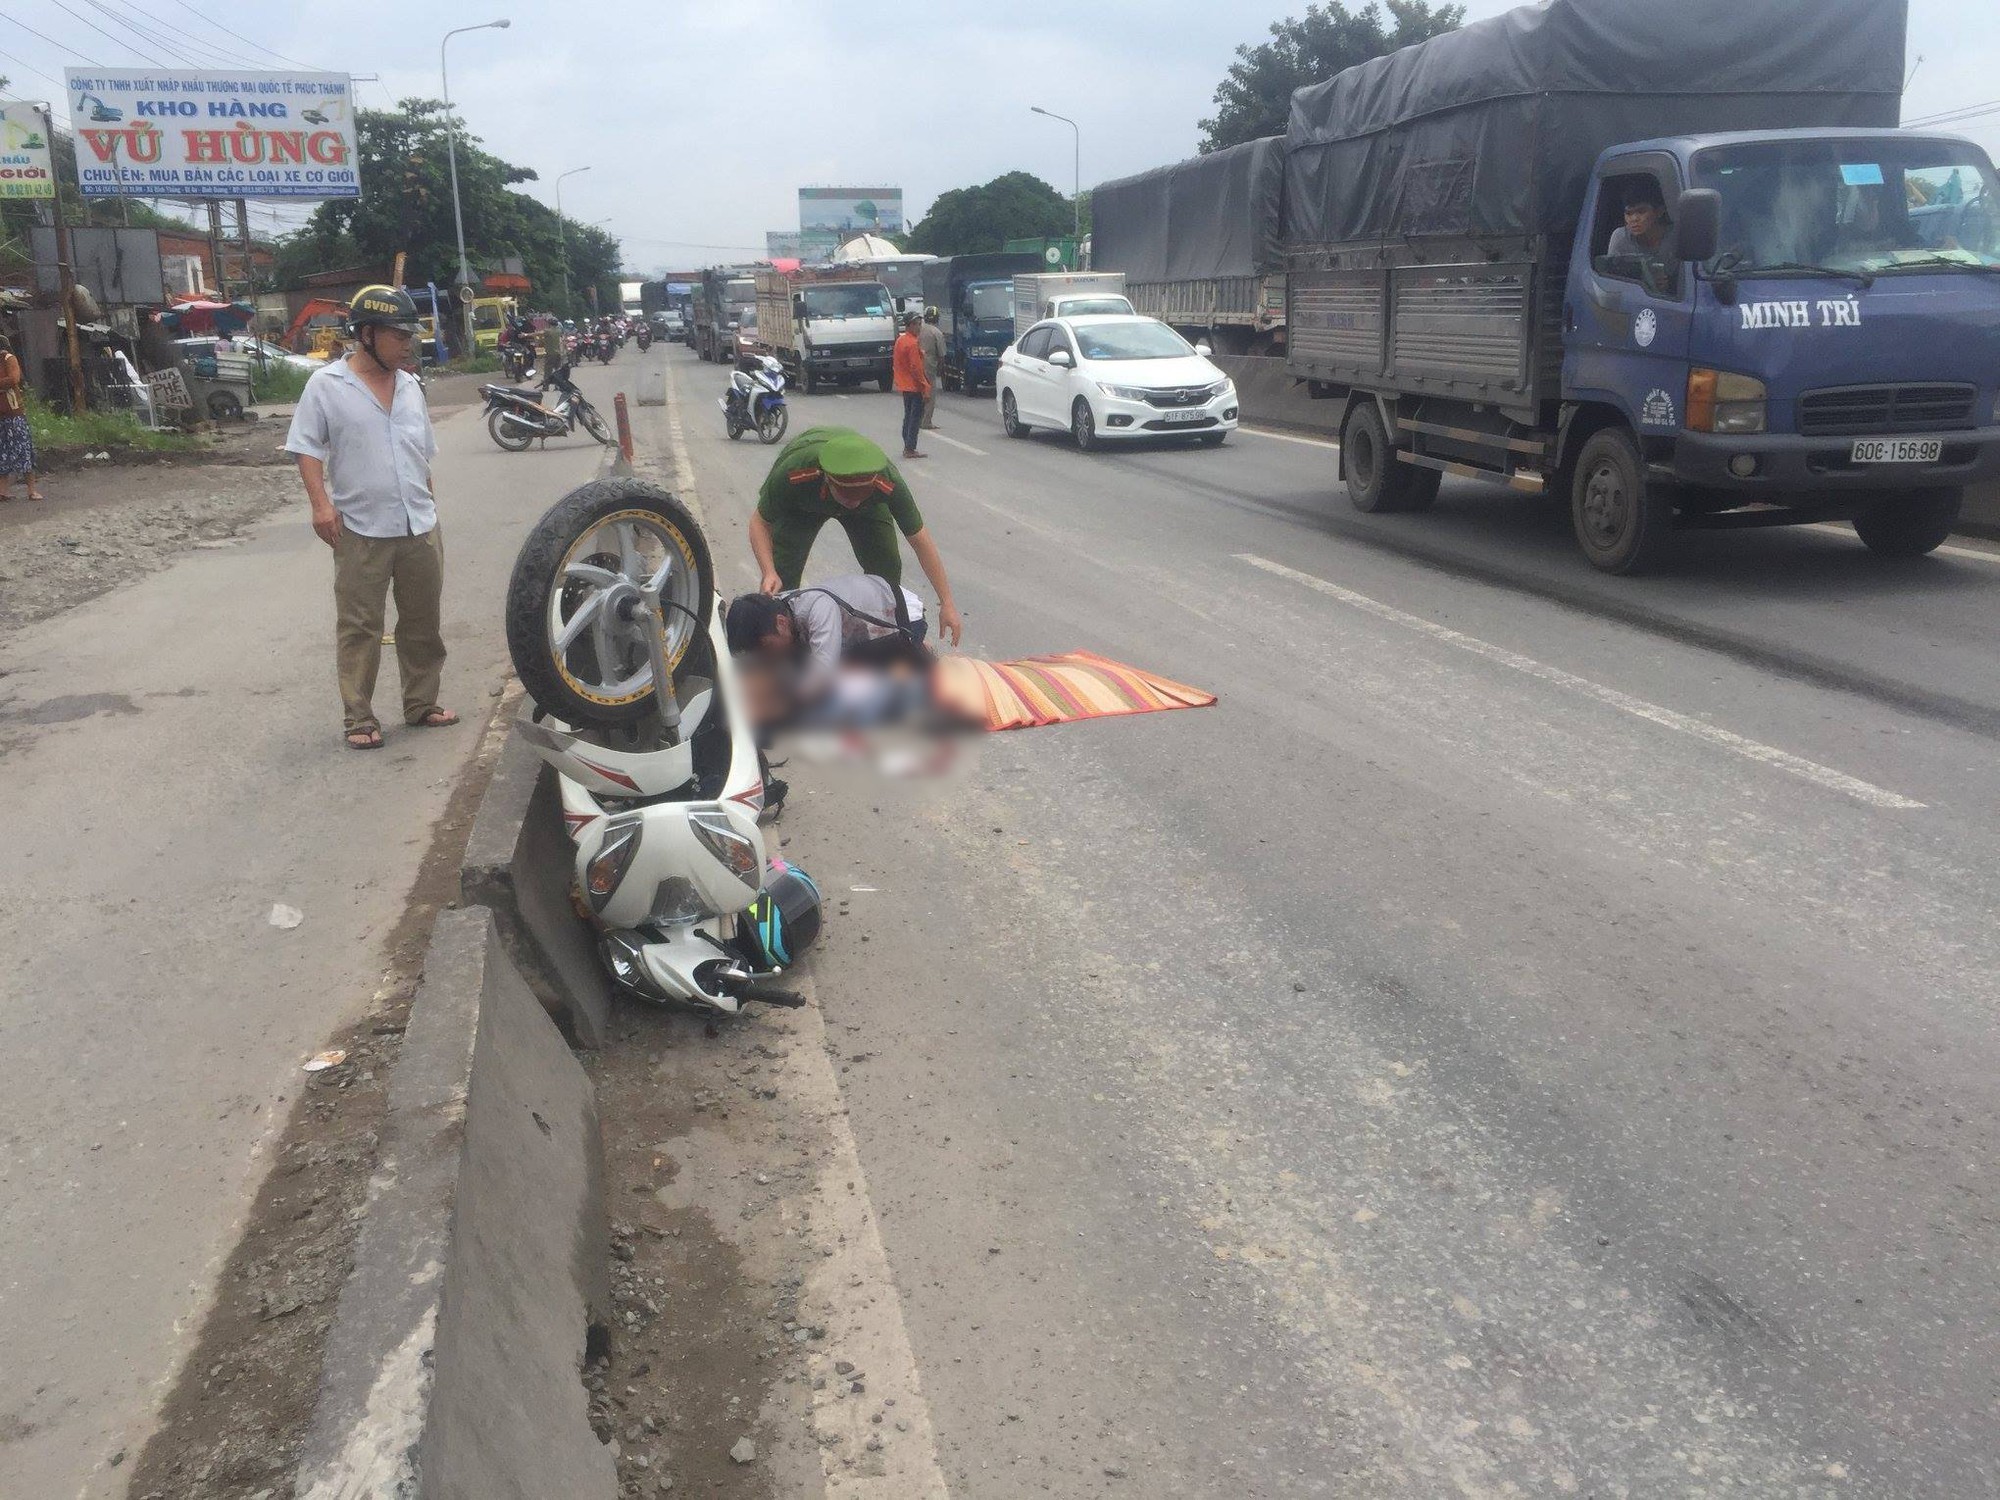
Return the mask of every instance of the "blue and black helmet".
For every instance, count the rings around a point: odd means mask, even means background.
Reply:
[[[804,872],[780,860],[772,860],[763,889],[744,915],[743,937],[760,966],[770,969],[791,967],[816,939],[821,929],[821,895],[813,881]]]

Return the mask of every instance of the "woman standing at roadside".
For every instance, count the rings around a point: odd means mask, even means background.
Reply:
[[[0,334],[0,501],[12,500],[12,479],[15,474],[26,474],[29,500],[40,501],[46,498],[36,486],[34,450],[25,409],[22,367],[6,337]]]

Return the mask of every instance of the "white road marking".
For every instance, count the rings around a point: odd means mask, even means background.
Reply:
[[[845,401],[853,399],[848,393],[835,393],[837,399]]]
[[[2000,563],[2000,551],[1995,551],[1947,544],[1934,549],[1936,555],[1948,556],[1990,563]],[[1858,540],[1851,526],[1841,523],[1823,522],[1808,524],[1802,528],[1838,536],[1851,540]]]
[[[987,452],[971,445],[950,437],[933,429],[929,434],[930,438],[947,444],[977,456],[988,456]]]
[[[1513,651],[1406,612],[1313,575],[1252,554],[1236,554],[1237,560],[1307,587],[1364,612],[1594,700],[1625,713],[1684,734],[1875,807],[1897,810],[1920,810],[1927,805],[1788,752],[1575,675]]]
[[[1283,432],[1268,428],[1245,425],[1239,425],[1237,433],[1263,438],[1268,438],[1337,450],[1340,444],[1336,441]]]

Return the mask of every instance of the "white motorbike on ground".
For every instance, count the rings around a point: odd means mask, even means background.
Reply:
[[[804,873],[767,858],[759,823],[766,790],[757,745],[740,697],[704,538],[692,518],[668,493],[633,479],[589,482],[560,501],[533,529],[517,560],[507,599],[507,634],[516,669],[538,706],[515,727],[558,774],[562,815],[575,850],[575,895],[599,932],[599,952],[619,987],[645,999],[735,1014],[747,1000],[797,1005],[797,998],[767,987],[817,937],[820,896]]]
[[[730,390],[718,401],[725,414],[727,434],[733,442],[747,429],[754,428],[761,442],[768,445],[780,441],[788,427],[789,414],[784,395],[785,379],[782,364],[772,356],[760,356],[753,369],[737,369],[732,372]]]
[[[609,447],[616,441],[609,426],[571,379],[568,366],[549,373],[541,388],[489,384],[479,387],[486,404],[486,420],[489,434],[497,445],[509,453],[523,451],[538,439],[567,436],[580,424],[599,443]],[[543,404],[542,390],[554,392],[551,404]]]

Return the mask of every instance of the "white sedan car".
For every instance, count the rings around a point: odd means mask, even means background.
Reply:
[[[1070,431],[1081,450],[1093,451],[1112,439],[1185,435],[1219,446],[1238,425],[1238,398],[1232,380],[1164,323],[1139,315],[1056,317],[1036,324],[1001,355],[996,381],[996,397],[1003,426],[1010,437],[1024,437],[1035,427]]]

